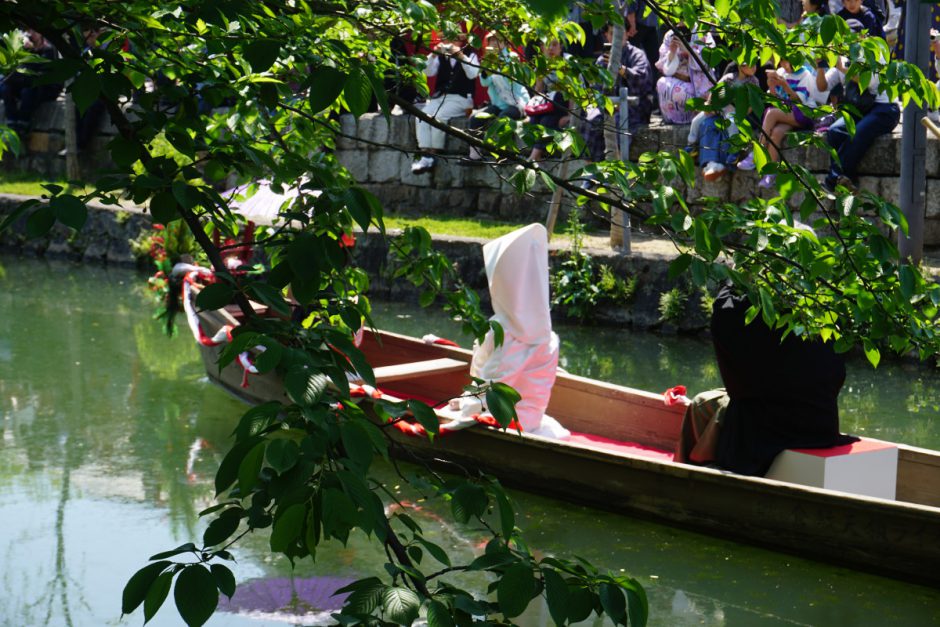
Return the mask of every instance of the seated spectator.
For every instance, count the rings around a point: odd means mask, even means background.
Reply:
[[[842,101],[843,108],[853,117],[855,126],[854,135],[850,134],[844,118],[840,117],[828,128],[826,135],[828,143],[836,152],[836,158],[831,158],[829,171],[822,184],[831,192],[840,185],[854,192],[858,184],[858,165],[877,137],[891,133],[900,121],[900,107],[879,90],[879,79],[877,74],[872,74],[867,90],[861,90],[857,76],[845,84],[847,68],[841,61],[838,66],[827,71],[822,68],[817,69],[818,89],[831,89],[840,84],[844,85]]]
[[[619,67],[614,78],[613,94],[618,95],[621,86],[626,86],[630,99],[636,98],[636,103],[628,105],[628,130],[633,133],[640,125],[649,124],[653,107],[654,89],[652,68],[643,50],[631,44],[625,30]],[[587,112],[585,122],[581,130],[585,137],[591,161],[600,161],[604,159],[605,148],[604,125],[607,119],[604,111],[598,107],[590,107]],[[597,65],[607,68],[609,64],[609,52],[598,58]],[[621,112],[617,108],[614,115],[614,125],[619,129]],[[604,32],[604,37],[609,40],[613,29],[609,27]],[[621,156],[626,159],[626,155]]]
[[[854,437],[841,434],[839,427],[838,396],[845,379],[844,358],[834,351],[832,344],[817,339],[809,340],[768,327],[759,316],[749,324],[744,323],[751,301],[726,286],[718,294],[713,306],[711,332],[718,366],[725,389],[699,395],[719,410],[718,429],[696,429],[710,436],[711,442],[681,441],[677,461],[704,463],[714,462],[724,468],[746,475],[764,475],[779,452],[791,448],[826,448],[858,441]],[[683,425],[683,437],[690,431]]]
[[[710,39],[709,34],[702,38],[696,36],[687,29],[680,28],[681,38],[672,30],[668,31],[664,37],[659,52],[659,59],[655,65],[662,75],[658,80],[656,87],[661,112],[664,123],[681,124],[689,124],[697,112],[686,109],[686,102],[691,98],[703,96],[707,93],[711,85],[707,75],[692,56],[682,39],[690,43],[697,54]]]
[[[688,140],[690,145],[700,144],[699,163],[703,168],[703,176],[705,180],[712,181],[719,179],[737,161],[737,154],[731,152],[728,140],[730,136],[737,134],[737,128],[733,122],[734,105],[727,105],[722,112],[708,111],[699,112],[692,121]],[[760,84],[755,76],[756,66],[742,65],[731,68],[719,81],[714,89],[742,87],[749,84],[756,86]],[[713,92],[709,92],[706,102],[711,100]]]
[[[816,76],[809,68],[802,66],[795,70],[787,60],[782,59],[776,72],[768,72],[767,77],[769,90],[783,100],[781,107],[769,107],[764,114],[760,141],[767,149],[771,160],[776,162],[780,159],[779,148],[783,146],[786,134],[793,130],[808,130],[813,128],[814,122],[798,105],[813,108],[825,102],[827,94],[818,89]],[[772,174],[767,174],[759,182],[760,187],[768,188],[774,184],[776,177]]]
[[[868,6],[863,5],[862,0],[842,0],[843,9],[836,13],[852,26],[851,20],[857,20],[860,24],[865,32],[870,36],[875,36],[885,39],[885,34],[883,26],[883,19],[879,18]]]
[[[487,37],[487,46],[480,73],[480,82],[487,90],[489,104],[481,109],[474,111],[469,120],[469,131],[478,135],[483,127],[494,118],[501,117],[517,120],[524,116],[524,108],[530,98],[525,87],[502,74],[486,69],[505,66],[515,55],[507,46],[498,33],[492,32]],[[475,147],[470,147],[469,161],[479,161],[483,157]]]
[[[862,0],[861,4],[874,14],[880,24],[884,25],[888,22],[890,8],[889,4],[890,0]],[[837,15],[844,9],[843,0],[822,0],[826,2],[829,14]]]
[[[547,75],[536,80],[533,94],[525,108],[529,123],[540,125],[547,130],[558,130],[569,121],[569,109],[567,100],[564,95],[559,89],[560,83],[560,78],[555,70],[551,70]],[[543,44],[541,52],[549,59],[568,58],[568,55],[563,54],[560,41],[556,39]],[[549,141],[547,137],[543,137],[534,143],[529,159],[535,161],[543,159]]]
[[[824,16],[830,14],[830,8],[828,2],[825,0],[802,0],[802,12],[801,21],[804,20],[813,15]],[[840,4],[840,10],[841,8],[841,0],[839,0]]]
[[[14,73],[10,74],[2,84],[2,95],[7,123],[12,129],[22,131],[28,130],[33,115],[41,104],[56,99],[63,88],[62,84],[36,85],[35,80],[44,70],[45,63],[26,63]],[[28,30],[25,36],[24,49],[47,60],[55,60],[56,50],[35,30]]]
[[[425,72],[428,77],[437,77],[434,93],[423,107],[424,113],[440,121],[446,121],[452,118],[467,114],[473,107],[474,82],[479,72],[479,58],[467,45],[467,36],[461,33],[454,38],[441,41],[432,53],[428,55]],[[419,174],[427,172],[434,168],[436,164],[435,156],[444,146],[446,133],[421,120],[416,120],[416,133],[420,156],[412,165],[412,173]]]

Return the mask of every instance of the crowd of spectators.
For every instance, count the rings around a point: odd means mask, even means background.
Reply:
[[[717,180],[733,169],[754,169],[753,153],[736,149],[732,99],[723,98],[723,107],[711,106],[712,95],[720,90],[767,89],[770,96],[765,111],[749,111],[751,123],[772,162],[777,160],[790,132],[806,132],[824,135],[836,154],[824,183],[828,188],[857,186],[857,166],[875,138],[893,130],[899,121],[899,107],[882,93],[876,76],[862,91],[857,78],[846,79],[852,59],[841,59],[831,69],[823,58],[814,65],[795,67],[780,59],[774,67],[707,67],[705,50],[719,43],[719,36],[700,25],[691,28],[681,23],[665,30],[642,0],[631,3],[624,14],[624,37],[619,63],[610,64],[610,25],[596,30],[575,7],[568,19],[580,23],[586,34],[584,43],[565,49],[557,38],[525,50],[515,49],[498,33],[476,33],[484,42],[478,51],[471,46],[466,32],[442,33],[423,54],[412,46],[399,55],[425,54],[424,67],[431,94],[416,105],[435,121],[415,120],[418,153],[411,167],[414,174],[429,172],[436,167],[446,137],[442,127],[452,119],[467,116],[470,134],[480,138],[488,124],[497,119],[528,120],[538,131],[529,157],[535,161],[546,158],[546,147],[553,132],[568,127],[578,128],[586,140],[588,160],[601,160],[606,150],[605,127],[621,128],[619,105],[610,116],[598,100],[593,107],[569,101],[559,86],[564,77],[558,70],[574,58],[614,69],[612,99],[624,85],[630,96],[626,114],[629,133],[648,123],[656,111],[663,124],[690,125],[687,150],[696,155],[706,180]],[[780,20],[790,26],[819,26],[819,17],[834,14],[861,36],[896,39],[895,53],[900,51],[904,33],[898,33],[902,11],[890,0],[780,0]],[[63,86],[40,80],[44,63],[36,61],[0,80],[0,91],[9,127],[20,132],[29,131],[31,117],[43,103],[57,98]],[[78,119],[79,149],[88,147],[104,115],[103,103],[96,103]],[[544,58],[530,85],[505,71],[512,59],[530,61],[538,55]],[[55,59],[56,51],[37,32],[24,32],[24,48],[40,58]],[[820,115],[819,107],[845,110],[854,118],[855,134],[850,134],[842,115]],[[474,146],[460,163],[473,164],[484,161],[487,156]],[[86,31],[86,50],[96,46],[99,31]],[[705,111],[689,105],[693,99],[706,102]],[[762,186],[773,185],[772,174],[760,180]],[[940,58],[940,36],[931,47]],[[596,83],[588,87],[598,93],[604,88]],[[940,9],[934,17],[940,23]]]
[[[779,160],[791,132],[814,133],[824,138],[836,152],[823,185],[832,190],[841,185],[853,191],[858,184],[858,163],[878,136],[892,132],[899,122],[899,107],[879,91],[878,80],[871,80],[865,90],[859,89],[858,76],[845,79],[852,60],[843,58],[831,69],[825,59],[795,68],[784,59],[763,67],[741,66],[707,67],[703,51],[718,44],[719,36],[698,25],[694,29],[681,24],[665,30],[641,0],[631,3],[624,16],[624,39],[620,64],[615,64],[614,89],[609,92],[613,99],[621,85],[628,87],[630,97],[627,114],[629,132],[634,132],[657,114],[663,124],[689,125],[688,150],[698,158],[705,180],[717,180],[735,169],[754,170],[754,152],[740,149],[742,142],[731,140],[739,131],[734,122],[734,98],[723,98],[723,107],[711,106],[712,94],[719,90],[764,89],[769,93],[764,111],[748,111],[749,122],[771,161]],[[541,47],[516,52],[492,33],[484,45],[482,63],[467,62],[471,54],[464,39],[456,49],[435,47],[427,56],[427,76],[437,76],[446,64],[453,70],[440,77],[431,98],[422,105],[423,111],[442,121],[461,115],[470,115],[469,128],[478,136],[490,121],[499,118],[524,119],[541,127],[543,138],[535,140],[530,159],[545,159],[548,138],[561,127],[576,126],[586,140],[588,161],[602,160],[605,150],[605,126],[621,127],[619,106],[611,117],[599,106],[580,107],[562,96],[555,71],[540,75],[530,84],[520,84],[498,70],[510,56],[542,55],[547,59],[595,59],[598,65],[608,67],[610,26],[595,30],[576,7],[568,18],[581,24],[586,34],[586,42],[565,49],[557,40],[545,41]],[[887,38],[898,55],[902,9],[891,0],[780,0],[780,21],[789,26],[819,27],[823,16],[836,15],[861,36]],[[416,174],[432,170],[442,139],[430,140],[426,123],[417,122],[419,151],[412,169]],[[480,163],[486,156],[473,147],[463,163]],[[468,84],[477,78],[485,88],[475,100]],[[842,112],[852,115],[856,131],[850,135]],[[459,92],[447,108],[442,97],[450,89]],[[775,177],[771,173],[761,178],[760,186],[772,187]],[[693,99],[706,102],[705,112],[689,105]],[[940,36],[933,47],[940,56]]]

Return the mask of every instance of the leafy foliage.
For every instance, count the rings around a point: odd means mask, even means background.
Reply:
[[[552,305],[558,311],[569,317],[582,320],[591,318],[598,307],[604,304],[621,304],[629,301],[635,292],[637,283],[635,276],[625,279],[615,275],[609,266],[604,265],[596,266],[593,258],[583,251],[584,230],[577,208],[573,208],[569,216],[567,231],[571,239],[571,246],[564,259],[550,275],[550,282],[552,290]]]
[[[458,565],[405,514],[388,516],[369,471],[374,455],[389,455],[388,423],[412,415],[432,437],[437,424],[430,409],[419,403],[368,403],[350,397],[348,373],[372,382],[372,370],[351,340],[353,331],[370,322],[367,278],[353,263],[345,241],[353,227],[384,232],[381,199],[361,188],[332,152],[343,129],[337,114],[361,115],[374,101],[385,116],[393,103],[428,121],[425,114],[384,88],[383,80],[427,91],[419,63],[397,63],[393,45],[406,35],[427,44],[431,32],[454,32],[463,20],[521,47],[556,37],[567,43],[584,39],[580,26],[559,19],[566,4],[557,0],[477,0],[439,5],[413,0],[286,2],[282,0],[182,0],[173,4],[143,0],[0,4],[0,31],[34,27],[62,56],[46,65],[48,80],[67,82],[80,110],[101,98],[119,135],[107,146],[116,167],[97,179],[94,190],[77,192],[50,185],[48,202],[28,201],[0,221],[0,230],[23,218],[29,237],[43,237],[57,224],[81,229],[88,201],[145,203],[156,223],[193,240],[219,281],[198,303],[210,308],[232,300],[246,319],[220,355],[221,368],[252,347],[264,346],[255,366],[282,374],[292,404],[267,404],[248,411],[235,430],[235,444],[220,463],[215,484],[222,503],[203,512],[211,520],[202,540],[155,556],[124,587],[123,612],[143,606],[145,620],[152,618],[172,592],[178,612],[191,625],[203,624],[216,607],[219,593],[233,594],[229,549],[249,531],[270,530],[271,549],[293,560],[312,559],[329,539],[345,543],[357,529],[389,549],[384,575],[355,582],[338,620],[345,624],[411,623],[423,614],[431,625],[463,625],[479,620],[510,625],[538,595],[546,599],[553,622],[566,625],[601,613],[617,624],[645,624],[648,610],[645,594],[635,579],[601,573],[583,561],[535,556],[523,542],[509,498],[496,482],[485,477],[427,479],[435,495],[449,502],[455,520],[488,529],[491,537],[482,556]],[[539,180],[632,215],[634,221],[671,235],[681,252],[670,271],[698,287],[731,280],[752,299],[751,315],[800,335],[818,335],[845,350],[859,343],[874,364],[883,350],[937,355],[940,344],[935,326],[940,290],[917,266],[902,264],[890,234],[908,228],[897,208],[872,194],[825,193],[805,168],[767,162],[747,113],[762,109],[767,96],[747,87],[716,90],[706,108],[733,106],[740,148],[753,146],[761,173],[777,173],[777,194],[733,204],[706,197],[692,207],[680,191],[694,185],[694,164],[684,151],[645,154],[635,163],[603,161],[565,179],[527,163],[509,181],[523,194]],[[851,34],[843,21],[830,16],[788,28],[776,22],[776,0],[719,0],[713,4],[649,0],[663,24],[711,25],[719,43],[701,54],[714,67],[731,60],[753,64],[784,56],[794,65],[842,54],[854,60],[851,74],[865,84],[876,74],[889,97],[937,108],[938,92],[919,69],[889,59],[883,41]],[[395,274],[423,287],[422,305],[440,300],[478,338],[493,326],[480,311],[478,295],[461,283],[452,264],[433,250],[426,230],[410,227],[394,242]],[[279,208],[279,221],[257,239],[271,269],[229,268],[221,241],[238,238],[247,226],[219,189],[264,179],[276,190],[297,192]],[[594,103],[610,111],[611,102],[587,86],[612,83],[612,77],[590,60],[534,57],[526,63],[501,58],[489,69],[528,85],[554,71],[558,88],[578,108]],[[530,123],[498,119],[481,140],[447,128],[495,159],[519,163],[518,145],[549,137],[548,155],[580,154],[585,142],[573,128],[551,133]],[[623,296],[632,290],[590,266],[578,245],[553,283],[557,302],[583,317],[600,301],[599,284]],[[507,387],[479,390],[503,427],[511,423],[517,398]],[[463,589],[444,574],[485,572],[491,584],[487,591]],[[616,3],[587,3],[585,18],[598,25],[618,17]],[[0,41],[0,66],[24,60],[13,39]],[[290,322],[287,291],[303,309],[303,323]],[[105,27],[97,47],[87,48],[83,29]],[[597,193],[577,189],[576,180],[587,174],[598,182]],[[263,303],[282,317],[258,317],[248,299]],[[3,145],[16,150],[15,138],[0,128]]]

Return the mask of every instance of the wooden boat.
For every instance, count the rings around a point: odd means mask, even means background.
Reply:
[[[940,453],[898,444],[896,499],[874,498],[673,462],[672,453],[679,437],[683,408],[665,406],[663,396],[559,372],[547,412],[573,432],[571,440],[560,441],[478,426],[431,440],[389,430],[408,452],[424,459],[442,459],[496,475],[506,484],[597,507],[642,516],[723,537],[929,585],[940,585]],[[380,390],[395,397],[443,399],[458,396],[467,380],[471,351],[426,343],[418,339],[387,332],[366,332],[362,347],[375,370]],[[234,363],[218,372],[217,358],[220,347],[200,347],[210,379],[250,403],[287,398],[276,375],[251,376],[248,388],[242,388],[243,370]],[[199,316],[209,335],[225,325],[239,324],[230,311],[200,312]]]

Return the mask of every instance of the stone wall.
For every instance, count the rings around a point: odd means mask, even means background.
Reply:
[[[392,115],[390,124],[381,113],[363,115],[358,121],[348,115],[341,117],[341,136],[337,143],[337,156],[359,181],[381,198],[388,212],[412,215],[471,216],[518,222],[544,221],[550,193],[540,180],[529,195],[519,196],[508,181],[514,171],[511,165],[496,167],[478,166],[464,167],[458,166],[467,149],[457,138],[449,137],[437,168],[429,173],[414,176],[409,168],[416,149],[413,118],[408,115]],[[58,154],[64,146],[64,104],[61,99],[54,103],[46,103],[35,114],[32,131],[24,141],[26,152],[19,159],[4,158],[5,167],[64,177],[65,159]],[[897,203],[900,167],[900,125],[893,135],[879,138],[868,152],[860,167],[860,187]],[[928,136],[926,155],[927,189],[926,227],[926,245],[940,245],[940,142]],[[688,126],[661,125],[656,119],[653,124],[638,132],[631,143],[631,158],[648,151],[677,151],[686,145]],[[688,197],[713,196],[735,201],[751,197],[757,190],[755,173],[738,171],[715,182],[704,182],[700,176]],[[801,147],[786,150],[792,160],[805,166],[821,178],[828,168],[828,155],[820,149]],[[97,140],[95,154],[82,156],[82,164],[89,172],[107,161],[106,145],[116,131],[106,122]],[[456,119],[451,121],[456,128],[466,128],[466,119]],[[584,163],[575,161],[570,169],[572,173]],[[558,164],[545,163],[550,170]]]
[[[520,197],[508,182],[513,167],[459,166],[460,157],[466,155],[466,147],[457,139],[448,136],[443,158],[435,170],[427,174],[413,175],[409,168],[416,148],[413,117],[404,115],[391,117],[391,125],[381,114],[368,114],[356,121],[349,115],[342,119],[342,134],[352,137],[339,140],[337,155],[359,181],[379,195],[389,210],[416,215],[466,215],[524,222],[544,220],[550,193],[540,180],[530,196]],[[893,202],[898,203],[901,147],[900,124],[893,135],[878,138],[860,165],[860,189],[876,193]],[[690,201],[706,195],[740,202],[758,192],[756,172],[736,171],[715,182],[704,182],[699,169],[695,187],[687,191]],[[926,156],[927,190],[926,239],[927,245],[940,245],[940,142],[928,136]],[[688,126],[662,124],[655,118],[653,124],[642,129],[633,137],[630,158],[635,159],[645,151],[680,151],[687,143]],[[828,170],[829,156],[822,148],[792,147],[784,151],[788,158],[808,168],[821,180]],[[466,119],[453,119],[451,125],[465,128]],[[572,173],[584,163],[575,161],[570,169]],[[379,146],[374,143],[390,143],[395,149]]]

